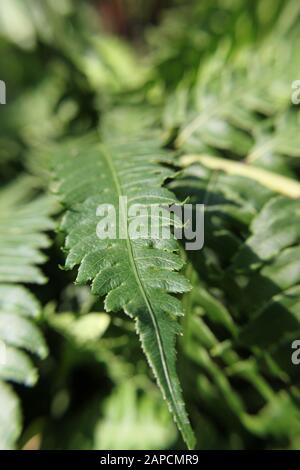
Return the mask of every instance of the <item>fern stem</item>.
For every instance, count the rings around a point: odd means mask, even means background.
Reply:
[[[208,155],[200,154],[199,155],[192,154],[188,155],[185,155],[180,158],[180,163],[183,167],[187,167],[194,163],[200,163],[212,170],[221,170],[229,174],[243,176],[254,180],[268,188],[276,192],[295,199],[300,198],[300,183],[292,179],[269,171],[258,167],[251,166],[246,164]]]

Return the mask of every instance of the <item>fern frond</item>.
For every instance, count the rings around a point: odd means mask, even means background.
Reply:
[[[106,145],[99,144],[95,138],[72,142],[57,150],[56,174],[60,182],[59,191],[68,210],[61,228],[67,233],[66,246],[68,253],[65,268],[70,269],[79,264],[77,282],[82,283],[92,282],[92,292],[97,295],[106,295],[105,306],[107,311],[123,311],[135,320],[137,331],[140,336],[143,348],[184,439],[189,447],[194,446],[194,437],[186,414],[175,367],[175,336],[180,330],[175,317],[182,314],[180,301],[168,293],[182,293],[190,289],[188,281],[177,272],[182,266],[182,262],[177,253],[178,247],[174,239],[133,239],[128,232],[129,221],[126,214],[119,210],[119,197],[127,195],[129,207],[133,203],[148,207],[152,204],[169,205],[177,202],[173,194],[162,186],[165,179],[172,176],[172,171],[162,166],[159,162],[169,160],[169,154],[161,150],[157,142],[145,139]],[[100,240],[96,233],[97,219],[96,214],[97,206],[108,202],[116,208],[118,227],[125,235],[124,239]]]
[[[196,403],[201,402],[201,412],[217,423],[222,415],[230,434],[234,429],[262,439],[267,439],[275,445],[283,439],[287,439],[292,444],[294,436],[299,432],[299,399],[297,369],[291,362],[291,344],[300,333],[299,310],[300,293],[299,246],[300,213],[298,200],[279,196],[255,182],[243,177],[221,174],[217,175],[211,184],[212,173],[199,165],[187,169],[184,177],[172,183],[172,188],[181,199],[190,193],[194,202],[206,202],[206,236],[205,249],[190,260],[188,267],[193,288],[183,301],[189,303],[189,314],[185,322],[183,347],[191,362],[185,378],[198,393]]]
[[[177,147],[189,154],[209,155],[244,161],[249,164],[261,167],[283,175],[295,178],[299,167],[298,155],[299,141],[299,113],[291,107],[292,83],[299,67],[299,40],[287,41],[281,30],[276,36],[273,31],[260,44],[239,48],[233,53],[226,43],[220,44],[215,54],[199,66],[197,78],[192,81],[179,83],[176,90],[167,100],[164,116],[164,126],[170,138],[174,138]],[[279,31],[283,23],[283,17],[288,18],[284,9],[277,26]],[[277,54],[275,59],[272,51],[276,48]],[[290,6],[297,8],[296,4],[291,2]]]
[[[49,240],[43,232],[53,228],[53,223],[48,215],[53,209],[53,199],[48,197],[43,197],[32,199],[32,192],[30,188],[32,181],[24,178],[3,189],[0,194],[0,282],[16,283],[14,282],[36,283],[41,284],[45,282],[45,278],[40,270],[37,266],[45,261],[45,257],[40,250],[49,246]]]
[[[200,69],[198,79],[190,92],[189,105],[176,142],[178,146],[194,150],[207,147],[230,151],[237,155],[242,157],[250,152],[253,145],[253,134],[262,123],[262,116],[270,118],[288,109],[291,104],[291,89],[286,85],[296,73],[295,62],[291,62],[289,45],[282,40],[278,40],[277,47],[281,60],[277,62],[273,61],[270,54],[270,47],[274,48],[273,40],[266,43],[257,51],[242,49],[237,56],[228,63],[227,52],[226,48],[220,47],[216,54]],[[168,122],[172,121],[172,117],[168,115]],[[293,54],[297,53],[296,45]]]
[[[48,245],[48,239],[44,232],[52,228],[53,224],[49,216],[54,209],[53,200],[45,197],[33,198],[32,184],[33,180],[28,177],[24,177],[5,187],[0,193],[0,205],[1,209],[0,220],[0,347],[1,351],[0,364],[0,388],[2,409],[0,423],[0,448],[5,449],[14,447],[16,441],[21,431],[21,415],[19,402],[17,397],[10,386],[3,382],[13,382],[29,386],[35,385],[38,374],[29,355],[33,354],[43,359],[47,354],[47,347],[40,331],[35,324],[41,311],[39,303],[30,292],[18,283],[45,283],[45,278],[37,265],[43,262],[45,258],[40,250]]]

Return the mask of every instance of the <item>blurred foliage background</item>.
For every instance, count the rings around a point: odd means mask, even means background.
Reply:
[[[207,221],[207,248],[187,265],[187,275],[197,287],[183,298],[187,315],[183,321],[184,335],[178,342],[178,367],[185,397],[200,449],[299,448],[300,426],[299,390],[296,370],[288,364],[289,340],[299,330],[299,235],[300,219],[298,201],[289,199],[276,203],[286,205],[284,213],[275,207],[271,215],[279,214],[281,234],[292,220],[295,235],[278,249],[294,246],[298,250],[289,255],[294,267],[280,274],[266,256],[263,267],[259,264],[265,253],[243,252],[239,259],[233,256],[253,234],[251,224],[256,217],[268,219],[268,213],[260,213],[274,195],[274,186],[280,182],[281,192],[299,194],[300,156],[299,111],[291,102],[291,82],[300,78],[299,1],[275,0],[102,0],[0,0],[0,78],[7,84],[7,104],[0,107],[0,178],[3,207],[16,208],[36,198],[50,197],[45,214],[60,214],[57,204],[47,193],[53,189],[49,167],[51,143],[98,128],[108,138],[121,131],[129,135],[146,130],[159,134],[166,145],[175,149],[178,156],[190,153],[239,163],[246,161],[253,169],[267,171],[273,183],[253,186],[254,181],[215,172],[211,165],[195,165],[170,186],[181,196],[192,195],[195,201],[208,201],[211,211]],[[40,304],[41,315],[38,322],[50,351],[46,358],[32,359],[39,371],[39,380],[33,389],[15,384],[22,408],[16,412],[16,427],[7,446],[30,449],[157,449],[185,448],[149,371],[132,324],[121,314],[106,315],[102,302],[92,296],[87,287],[73,286],[74,274],[62,272],[58,266],[63,264],[62,237],[51,223],[39,224],[51,242],[39,245],[48,257],[41,269],[48,282],[41,286],[25,272],[17,282],[27,283]],[[294,288],[294,297],[277,299],[275,309],[280,304],[295,319],[292,325],[284,319],[271,343],[255,337],[253,331],[268,330],[272,318],[250,326],[235,343],[236,333],[253,315],[255,304],[263,304],[289,288]],[[263,243],[274,235],[274,227],[263,227],[259,219],[256,224],[257,243],[252,246],[267,250]],[[268,270],[257,275],[257,267]],[[273,181],[277,175],[288,179]],[[283,343],[276,346],[279,336]]]

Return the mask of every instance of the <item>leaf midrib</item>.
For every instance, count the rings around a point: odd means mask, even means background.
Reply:
[[[126,232],[126,243],[129,256],[129,260],[138,286],[140,290],[150,315],[151,320],[153,324],[156,336],[163,367],[165,377],[168,387],[170,395],[172,399],[174,409],[177,415],[178,424],[180,424],[181,418],[180,420],[181,413],[178,409],[171,381],[169,375],[170,375],[164,352],[162,341],[158,325],[155,316],[151,302],[143,285],[141,281],[139,271],[134,259],[132,243],[128,235],[128,223],[126,218],[125,222]],[[114,164],[110,155],[106,148],[102,147],[104,157],[111,172],[116,189],[119,196],[124,196],[117,172],[114,166]]]

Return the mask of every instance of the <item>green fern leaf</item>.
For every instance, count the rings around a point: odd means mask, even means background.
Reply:
[[[187,270],[194,289],[185,295],[184,301],[188,306],[184,334],[184,350],[190,360],[185,372],[191,390],[197,389],[196,407],[201,413],[211,415],[217,422],[220,416],[226,416],[225,424],[228,434],[242,427],[252,436],[269,440],[274,447],[282,438],[291,442],[299,432],[299,399],[297,367],[291,361],[292,343],[300,333],[299,314],[300,285],[299,252],[299,237],[300,217],[298,200],[279,196],[250,179],[234,175],[214,174],[204,167],[197,165],[188,168],[181,177],[172,182],[171,187],[180,198],[190,195],[193,202],[201,203],[206,199],[206,249],[191,257]],[[219,433],[218,429],[214,429],[215,435]],[[191,393],[190,400],[194,400]]]
[[[43,338],[39,330],[29,318],[34,317],[40,310],[38,303],[34,297],[25,289],[19,286],[15,286],[1,283],[0,288],[1,297],[0,308],[0,338],[1,344],[6,346],[3,350],[3,359],[0,365],[0,380],[19,382],[26,385],[34,385],[37,378],[37,373],[29,357],[21,349],[37,355],[43,359],[47,353],[47,348]]]
[[[21,178],[2,190],[0,196],[0,283],[11,283],[22,282],[43,284],[46,280],[44,276],[37,266],[45,261],[45,257],[41,250],[49,246],[49,240],[44,232],[53,228],[53,221],[48,217],[53,209],[53,199],[48,197],[32,198],[33,194],[31,187],[34,182],[31,178]]]
[[[129,205],[133,203],[147,206],[151,204],[172,204],[176,202],[174,195],[166,189],[161,187],[165,179],[172,176],[172,172],[158,163],[169,160],[168,153],[160,150],[157,142],[147,140],[118,143],[114,145],[100,145],[94,137],[79,141],[74,141],[59,149],[56,167],[56,171],[60,184],[59,191],[68,209],[62,225],[63,230],[67,233],[66,244],[67,251],[66,268],[71,269],[76,265],[80,266],[76,282],[83,283],[92,282],[92,292],[97,295],[106,295],[105,304],[106,311],[117,311],[122,310],[135,320],[137,332],[140,336],[143,348],[184,439],[189,447],[194,446],[194,437],[185,410],[175,366],[175,338],[180,329],[175,317],[182,314],[182,308],[178,299],[168,293],[182,293],[190,289],[189,282],[177,272],[182,266],[182,262],[177,253],[178,247],[174,239],[135,239],[130,236],[128,230],[129,221],[126,214],[118,212],[119,196],[127,196]],[[124,239],[100,240],[96,233],[97,221],[96,212],[98,205],[105,203],[113,204],[117,213],[117,220],[121,221],[118,227],[125,235]]]
[[[0,400],[1,404],[0,411],[0,446],[1,450],[10,450],[13,446],[20,434],[21,430],[21,411],[19,401],[16,395],[10,386],[0,381]]]
[[[37,265],[43,262],[45,258],[41,252],[42,248],[48,246],[48,239],[44,232],[52,228],[53,224],[49,216],[54,209],[53,199],[46,197],[34,198],[34,193],[32,189],[34,181],[29,177],[23,177],[2,189],[0,193],[0,206],[1,210],[0,219],[0,394],[1,398],[0,429],[0,449],[13,449],[21,431],[21,414],[19,400],[11,387],[4,382],[11,382],[31,386],[36,383],[38,375],[37,371],[30,357],[31,353],[43,359],[47,354],[47,347],[39,328],[34,324],[40,314],[41,309],[39,303],[29,291],[16,283],[44,283],[46,279]]]

